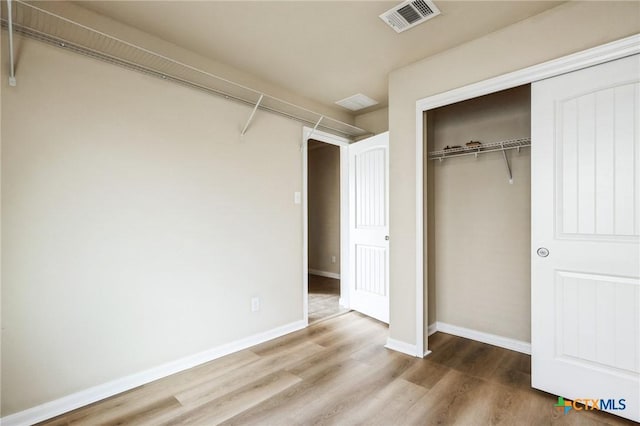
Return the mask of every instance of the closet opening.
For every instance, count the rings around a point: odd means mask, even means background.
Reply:
[[[428,335],[437,331],[473,338],[478,336],[527,346],[531,340],[530,255],[531,223],[531,182],[530,178],[531,96],[530,85],[524,85],[430,110],[424,113],[426,142],[424,196],[425,264],[427,268],[425,279],[428,304]]]
[[[308,209],[308,322],[313,323],[349,311],[340,305],[341,289],[341,207],[340,175],[341,169],[340,146],[322,142],[311,138],[308,143],[307,165]]]

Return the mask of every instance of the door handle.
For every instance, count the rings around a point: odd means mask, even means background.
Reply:
[[[387,240],[388,242],[390,238],[387,234],[385,237],[386,242]]]
[[[548,256],[549,254],[550,253],[548,249],[544,247],[541,247],[537,249],[537,252],[538,256],[544,258]]]

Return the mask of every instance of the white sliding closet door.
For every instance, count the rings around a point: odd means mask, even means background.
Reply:
[[[640,56],[636,55],[532,84],[532,387],[640,422],[640,260],[639,256],[640,210]],[[568,411],[584,409],[581,405],[575,404]]]
[[[388,205],[389,133],[384,133],[349,145],[350,223],[350,308],[387,323],[389,319],[389,231]]]

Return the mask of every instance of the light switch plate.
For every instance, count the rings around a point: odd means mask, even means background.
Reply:
[[[295,192],[294,195],[294,203],[297,204],[301,204],[301,193],[299,192]]]

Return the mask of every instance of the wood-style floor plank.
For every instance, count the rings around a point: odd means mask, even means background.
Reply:
[[[184,413],[180,416],[168,420],[164,423],[166,426],[175,425],[200,424],[218,424],[274,396],[302,380],[298,377],[283,371],[279,371],[260,378],[231,392],[225,393],[221,396],[210,401]]]
[[[432,355],[425,359],[419,359],[385,349],[387,326],[353,311],[314,324],[307,328],[137,388],[47,421],[46,425],[272,425],[486,425],[630,425],[634,423],[603,412],[570,411],[566,416],[553,407],[557,397],[530,388],[530,356],[438,332],[429,338]]]
[[[308,274],[308,319],[310,324],[348,311],[339,305],[340,289],[340,280],[311,274]]]

